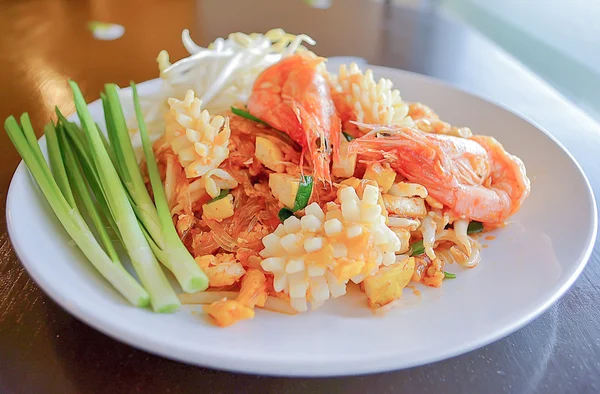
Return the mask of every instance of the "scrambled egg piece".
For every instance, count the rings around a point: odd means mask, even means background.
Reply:
[[[205,305],[203,308],[206,313],[213,318],[216,324],[222,327],[227,327],[241,320],[253,318],[255,314],[253,309],[236,300],[229,300],[225,298],[209,305]]]
[[[224,327],[229,326],[241,320],[250,319],[254,317],[255,313],[253,308],[256,306],[264,307],[268,297],[267,288],[267,281],[264,273],[257,269],[249,269],[242,281],[240,292],[235,300],[222,299],[214,302],[209,305],[204,306],[204,311],[212,317],[218,326]]]
[[[257,269],[249,269],[242,280],[241,288],[238,296],[235,300],[251,308],[257,306],[262,307],[264,306],[268,296],[267,289],[267,281],[264,273]]]
[[[210,287],[218,287],[229,286],[239,281],[240,279],[246,272],[244,268],[235,258],[233,254],[222,253],[215,255],[206,255],[194,258],[199,266],[208,277]]]
[[[363,281],[364,289],[371,307],[381,307],[390,303],[400,298],[402,294],[402,290],[410,281],[413,275],[415,268],[415,260],[413,256],[403,261],[387,266],[382,267],[374,274],[368,277]]]
[[[377,162],[368,166],[364,175],[363,178],[373,180],[382,188],[383,193],[387,193],[390,189],[394,183],[396,176],[396,172],[388,166],[390,165],[388,164],[383,165]]]

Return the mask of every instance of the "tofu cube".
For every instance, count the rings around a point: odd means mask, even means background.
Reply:
[[[332,172],[334,176],[342,178],[349,178],[353,176],[355,171],[357,158],[357,154],[348,154],[349,143],[344,136],[341,136],[339,148],[340,148],[339,157],[336,159],[334,155],[333,159]]]
[[[227,195],[227,196],[216,201],[207,203],[203,205],[203,214],[206,218],[215,220],[220,221],[229,217],[233,216],[234,212],[233,205],[233,195]]]
[[[263,137],[256,137],[255,152],[255,156],[259,162],[271,170],[277,172],[285,172],[285,166],[281,163],[284,159],[283,153],[279,147],[274,143],[268,139]]]
[[[390,168],[382,166],[380,163],[375,163],[368,166],[364,175],[362,179],[368,179],[376,181],[378,185],[382,188],[383,193],[387,193],[392,186],[396,177],[396,172]]]
[[[405,260],[385,267],[381,267],[376,273],[364,279],[363,283],[365,292],[368,298],[370,306],[378,308],[386,305],[402,297],[402,289],[407,286],[411,279],[415,268],[415,260],[413,256]]]
[[[287,208],[293,209],[296,197],[299,187],[299,178],[285,173],[272,173],[269,177],[269,187],[273,195]]]

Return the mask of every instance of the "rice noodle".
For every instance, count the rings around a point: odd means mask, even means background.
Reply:
[[[469,221],[465,219],[456,220],[453,224],[454,230],[455,235],[459,242],[463,247],[466,254],[470,256],[472,252],[471,244],[469,240],[469,237],[467,233],[468,229]]]
[[[417,229],[420,225],[422,223],[418,220],[393,216],[388,216],[388,226],[391,227],[398,227],[407,228],[413,231]]]
[[[472,268],[478,265],[481,260],[481,246],[479,242],[469,237],[470,248],[471,252],[468,254],[458,245],[454,245],[449,248],[438,248],[436,252],[438,257],[446,264],[454,262],[467,268]]]
[[[420,227],[423,238],[423,243],[425,250],[425,252],[430,259],[435,259],[436,255],[434,251],[434,246],[436,239],[436,230],[437,226],[431,215],[427,215],[426,217],[421,220],[421,227]]]
[[[229,252],[234,252],[238,245],[237,241],[228,234],[220,223],[214,220],[209,219],[205,219],[204,222],[211,230],[211,234],[218,245],[225,250]]]

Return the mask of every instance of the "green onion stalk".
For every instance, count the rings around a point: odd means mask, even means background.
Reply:
[[[38,144],[28,116],[25,112],[20,118],[21,126],[12,115],[6,119],[4,126],[10,139],[22,158],[56,216],[66,231],[86,257],[103,277],[133,305],[141,307],[149,306],[150,300],[149,293],[129,274],[118,260],[117,254],[106,245],[102,246],[96,239],[92,231],[82,216],[75,202],[79,187],[83,188],[83,184],[79,184],[80,179],[74,177],[69,181],[54,124],[46,125],[45,130],[49,136],[47,140],[49,155],[54,171],[54,176],[47,164]],[[96,231],[100,233],[105,230],[101,225]],[[77,189],[75,194],[70,185],[75,185]]]
[[[141,225],[137,220],[136,213],[140,208],[134,209],[130,202],[131,197],[119,179],[119,174],[115,168],[98,129],[92,118],[82,94],[77,84],[73,81],[69,81],[73,93],[77,112],[87,139],[93,166],[99,178],[103,194],[106,199],[117,230],[141,282],[150,295],[150,301],[154,311],[161,312],[171,312],[179,308],[180,302],[170,285],[155,257],[152,249],[147,240]],[[113,151],[124,161],[117,159],[117,163],[122,165],[120,173],[124,173],[127,169],[123,167],[131,160],[121,150],[113,147]]]

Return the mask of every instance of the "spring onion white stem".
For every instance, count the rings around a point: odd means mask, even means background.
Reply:
[[[140,227],[126,192],[119,180],[119,176],[105,147],[99,132],[90,114],[82,94],[77,84],[73,81],[69,81],[72,90],[77,111],[88,140],[94,167],[97,172],[111,212],[128,254],[143,285],[149,293],[153,309],[158,312],[170,312],[178,309],[180,303],[158,263]]]
[[[193,292],[204,290],[208,287],[208,280],[182,242],[174,227],[169,207],[150,140],[143,117],[136,86],[133,82],[131,85],[133,93],[134,105],[147,167],[156,206],[156,211],[160,222],[161,232],[163,238],[162,247],[159,242],[155,243],[160,252],[155,251],[159,259],[176,277],[185,292]]]

